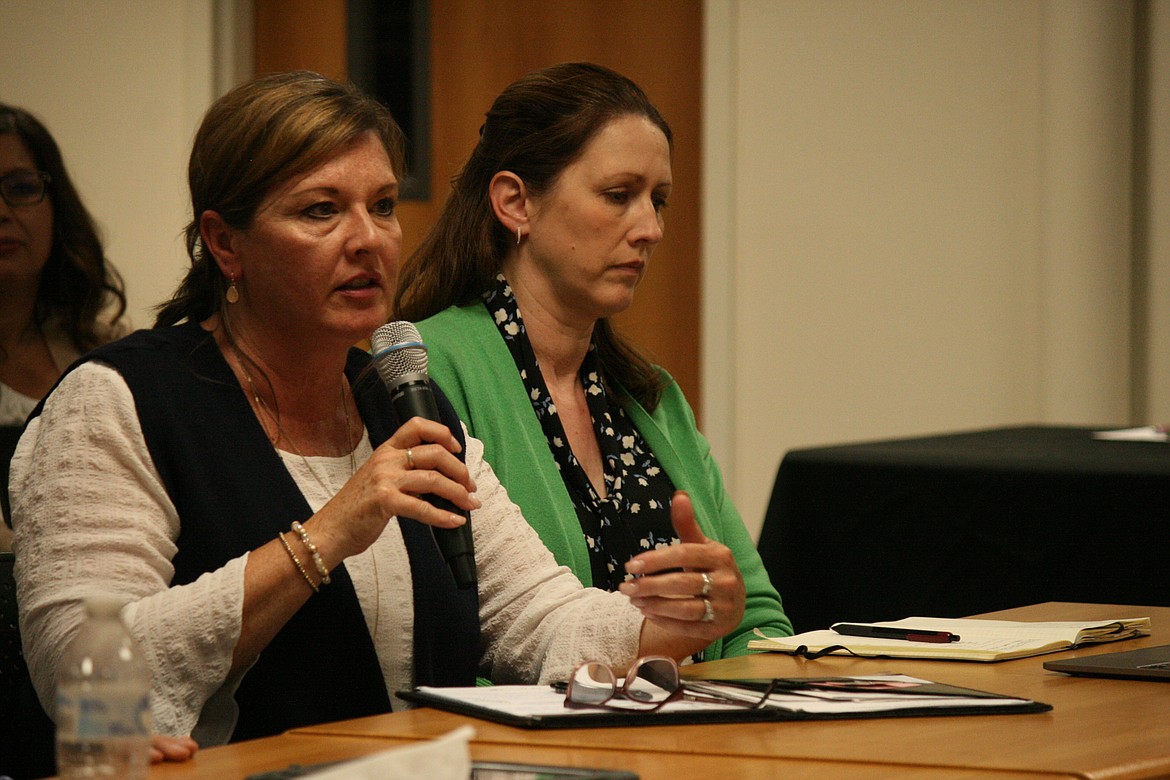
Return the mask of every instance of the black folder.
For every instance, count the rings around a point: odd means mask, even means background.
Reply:
[[[412,703],[522,728],[543,729],[759,722],[1040,713],[1050,711],[1051,705],[1027,699],[918,680],[911,691],[908,686],[901,694],[887,691],[889,696],[880,703],[860,705],[851,700],[778,703],[776,697],[771,698],[769,706],[754,708],[745,705],[680,702],[669,704],[654,712],[625,709],[564,707],[564,695],[547,686],[500,686],[469,688],[424,687],[398,693],[399,697]],[[771,680],[705,681],[707,685],[718,684],[745,688],[766,686]],[[785,679],[786,684],[777,694],[790,693],[801,684]],[[807,678],[811,680],[854,680],[858,678]],[[524,702],[523,706],[513,706],[513,701]]]

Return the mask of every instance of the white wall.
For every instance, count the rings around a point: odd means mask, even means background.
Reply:
[[[1147,273],[1148,344],[1143,345],[1148,361],[1145,377],[1146,385],[1151,389],[1146,410],[1150,421],[1170,421],[1170,219],[1164,215],[1170,215],[1170,0],[1157,0],[1151,4],[1151,39],[1155,44],[1150,52],[1150,82],[1147,93],[1155,97],[1150,108],[1150,140],[1145,151],[1148,164],[1143,184],[1148,196],[1146,211],[1149,215],[1163,215],[1150,221],[1139,246],[1139,262],[1145,262]]]
[[[207,0],[0,0],[0,26],[5,44],[0,48],[0,101],[18,105],[39,116],[57,140],[79,193],[100,227],[109,257],[126,281],[131,321],[140,328],[152,323],[150,308],[168,297],[188,265],[181,236],[190,208],[185,183],[185,165],[193,133],[213,94],[213,2]]]
[[[782,454],[796,447],[1021,423],[1121,424],[1130,422],[1133,383],[1130,371],[1132,3],[1089,0],[897,0],[708,0],[706,5],[704,406],[708,432],[748,527],[758,530]]]

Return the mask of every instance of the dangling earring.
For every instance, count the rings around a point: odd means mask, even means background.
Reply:
[[[517,240],[515,241],[518,247],[521,243],[522,235],[521,228],[518,224],[516,231]]]
[[[236,279],[234,274],[229,275],[229,285],[225,294],[225,300],[230,304],[238,303],[240,296],[236,283]]]

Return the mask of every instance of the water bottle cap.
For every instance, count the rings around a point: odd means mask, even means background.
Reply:
[[[92,594],[83,598],[87,614],[92,617],[119,617],[122,607],[128,602],[125,597],[113,594]]]

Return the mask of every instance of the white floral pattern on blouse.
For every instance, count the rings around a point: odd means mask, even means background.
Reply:
[[[501,273],[494,288],[484,295],[485,304],[512,355],[574,506],[588,546],[594,586],[614,591],[627,577],[623,563],[640,552],[678,543],[669,514],[674,485],[622,407],[610,404],[595,346],[591,345],[579,372],[603,460],[607,497],[601,499],[571,450],[561,420],[541,374],[512,291]]]

